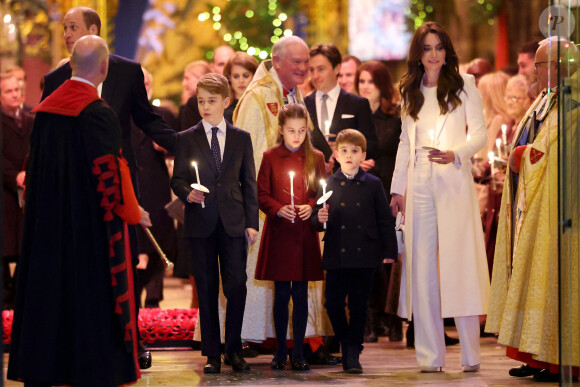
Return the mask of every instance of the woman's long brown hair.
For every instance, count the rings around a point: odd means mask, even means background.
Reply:
[[[458,94],[463,90],[464,82],[458,70],[458,58],[448,33],[443,27],[434,22],[427,22],[417,29],[412,39],[407,62],[408,70],[400,82],[400,89],[404,111],[415,120],[417,120],[419,112],[424,102],[424,97],[421,91],[421,84],[425,71],[421,61],[424,50],[424,41],[427,34],[432,33],[438,36],[446,52],[445,59],[445,63],[442,67],[437,83],[437,97],[439,104],[441,114],[445,114],[453,110],[462,103]]]
[[[397,114],[398,110],[398,106],[393,102],[395,91],[389,71],[385,64],[377,61],[369,61],[361,64],[357,69],[354,83],[356,92],[360,95],[359,88],[360,75],[363,71],[367,71],[370,75],[375,86],[379,90],[381,99],[380,108],[385,114]]]
[[[304,148],[305,154],[305,159],[303,173],[306,189],[315,192],[318,190],[317,181],[321,177],[317,175],[315,154],[310,137],[310,132],[307,127],[305,140],[301,146]],[[302,104],[286,104],[282,107],[278,116],[278,123],[280,128],[282,129],[288,119],[305,119],[305,126],[307,126],[308,120],[308,113],[306,109]],[[284,140],[282,134],[278,133],[277,144],[283,144]]]

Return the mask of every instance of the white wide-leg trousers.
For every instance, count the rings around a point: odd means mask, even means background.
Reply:
[[[419,367],[443,367],[445,363],[445,351],[444,328],[441,312],[438,255],[438,241],[436,207],[432,182],[431,178],[432,166],[427,157],[427,152],[417,151],[414,175],[413,218],[412,297],[416,356]],[[480,364],[479,321],[478,316],[455,317],[455,323],[459,336],[461,348],[461,361],[463,366],[469,366]]]

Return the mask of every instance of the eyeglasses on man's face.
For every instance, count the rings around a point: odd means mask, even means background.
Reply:
[[[534,62],[535,71],[536,70],[538,70],[540,66],[540,65],[549,63],[554,62],[556,61],[554,60],[550,61],[548,61]]]

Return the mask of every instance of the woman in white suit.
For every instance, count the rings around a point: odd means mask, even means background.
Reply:
[[[464,372],[477,371],[480,363],[479,326],[478,316],[486,313],[489,295],[489,282],[482,228],[474,185],[471,173],[471,157],[486,145],[487,137],[481,98],[472,75],[459,75],[458,60],[447,32],[438,23],[428,22],[416,31],[412,40],[408,60],[408,71],[401,81],[400,88],[403,102],[402,131],[391,188],[393,215],[400,211],[405,214],[405,235],[406,247],[405,270],[402,286],[406,299],[400,306],[401,317],[413,318],[415,322],[415,341],[416,357],[422,372],[438,372],[445,364],[445,348],[443,318],[454,317],[461,345],[461,359]]]

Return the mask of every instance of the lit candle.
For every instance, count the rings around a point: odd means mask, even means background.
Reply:
[[[195,169],[196,177],[197,181],[197,185],[199,189],[201,185],[200,183],[200,180],[199,175],[197,163],[194,161],[193,160],[192,165]],[[203,201],[201,204],[202,208],[205,208],[205,205]]]
[[[502,126],[501,124],[502,138],[504,146],[507,146],[507,136],[506,138],[507,125],[503,124]]]
[[[330,121],[326,120],[325,123],[325,136],[327,143],[329,140],[330,134],[329,130],[330,126]]]
[[[324,209],[326,206],[326,197],[325,199],[326,193],[326,187],[327,185],[324,179],[322,179],[321,178],[320,183],[323,189],[323,199],[324,197],[323,204]],[[323,223],[323,228],[326,229],[326,222]]]
[[[294,196],[293,183],[294,173],[292,170],[290,173],[289,171],[290,181],[290,187],[291,205],[294,210]],[[294,223],[294,218],[292,218],[292,223]]]
[[[434,147],[435,139],[434,132],[433,130],[429,130],[430,142],[430,146],[433,147]]]
[[[496,144],[498,151],[498,156],[501,160],[502,156],[502,152],[501,147],[502,142],[501,139],[496,139]]]
[[[494,162],[495,155],[494,157],[494,152],[489,152],[488,155],[489,161],[491,168],[491,173],[490,171],[492,184],[492,189],[495,190],[495,181],[494,177],[495,173]]]

